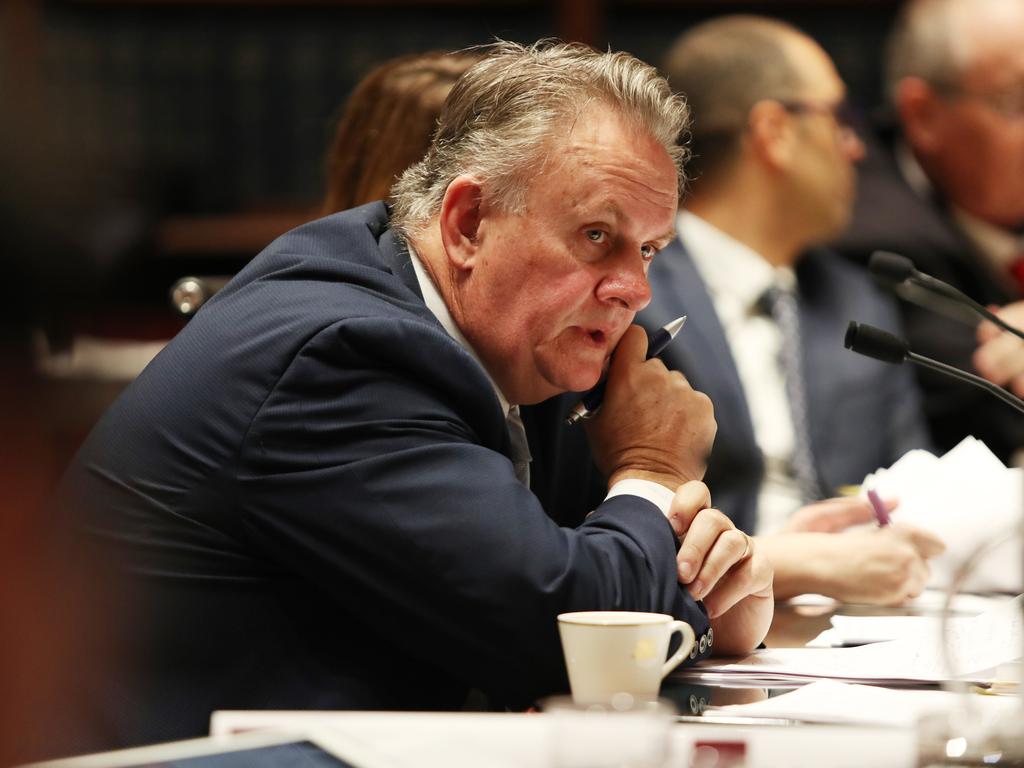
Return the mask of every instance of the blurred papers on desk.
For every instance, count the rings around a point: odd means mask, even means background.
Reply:
[[[941,618],[938,614],[926,615],[851,615],[837,614],[830,618],[831,627],[806,644],[807,647],[847,647],[938,633],[941,628]],[[967,615],[972,616],[992,610],[1011,599],[1005,596],[985,598],[983,604],[985,609],[968,611],[962,609],[948,619],[952,628],[964,622]]]
[[[962,695],[940,690],[895,689],[838,682],[830,680],[820,680],[792,691],[757,702],[710,708],[708,713],[747,717],[784,718],[806,722],[904,727],[913,727],[921,717],[927,714],[952,711],[964,705]],[[969,693],[971,710],[981,717],[992,718],[1010,714],[1020,706],[1019,699],[1011,696],[987,696]]]
[[[909,612],[915,615],[934,615],[944,613],[949,595],[944,589],[926,589],[917,597],[899,606],[884,608],[874,605],[864,606],[875,615],[880,611],[889,610],[898,611],[900,616]],[[1008,599],[1011,595],[1003,594],[983,594],[959,593],[954,595],[949,607],[953,614],[975,616],[993,609],[1000,603]],[[790,606],[802,608],[818,608],[831,610],[844,605],[848,608],[854,607],[850,604],[843,604],[833,598],[817,594],[809,593],[795,597],[785,602]]]
[[[997,591],[1015,594],[1023,592],[1020,530],[1024,505],[1024,470],[1007,468],[980,440],[968,436],[941,458],[922,450],[911,450],[888,469],[881,469],[866,477],[862,487],[875,489],[882,497],[899,499],[899,505],[891,515],[893,522],[909,524],[934,532],[947,544],[946,552],[932,560],[930,586],[946,588],[963,562],[980,546],[1001,539],[1002,543],[985,553],[961,589],[971,592]]]
[[[796,648],[760,650],[741,660],[726,663],[708,660],[673,674],[673,678],[697,678],[706,683],[739,678],[767,686],[780,682],[825,679],[880,685],[910,685],[937,684],[952,679],[986,683],[994,679],[996,668],[1020,657],[1024,627],[1022,616],[1022,597],[1018,596],[983,614],[949,623],[946,642],[953,668],[947,668],[937,623],[898,639],[850,648]]]
[[[215,713],[211,723],[211,734],[222,739],[235,732],[261,728],[313,734],[316,742],[333,752],[331,738],[343,739],[350,749],[355,740],[375,749],[383,762],[354,761],[361,768],[514,768],[551,765],[552,716],[548,714],[349,712],[266,712],[224,711]],[[789,722],[769,724],[760,718],[729,725],[688,721],[672,727],[672,753],[667,766],[691,766],[700,745],[741,744],[745,750],[744,768],[865,768],[913,768],[916,764],[917,737],[914,730],[888,727],[823,724],[794,727]]]

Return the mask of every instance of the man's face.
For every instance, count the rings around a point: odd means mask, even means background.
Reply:
[[[856,186],[856,163],[863,157],[864,147],[853,131],[837,119],[845,98],[845,87],[829,57],[817,44],[805,39],[794,39],[790,46],[790,57],[800,73],[803,84],[800,97],[792,101],[797,106],[792,115],[800,145],[781,191],[791,202],[790,209],[798,214],[798,226],[804,230],[807,244],[822,242],[838,235],[845,229],[851,216]]]
[[[514,214],[483,205],[477,236],[478,255],[471,274],[457,298],[461,329],[512,403],[534,403],[563,391],[583,391],[597,383],[611,353],[635,315],[651,299],[645,272],[655,252],[672,240],[677,202],[677,176],[674,164],[660,143],[625,123],[603,104],[594,104],[575,121],[566,137],[557,139],[548,168],[531,180],[524,211]]]
[[[984,220],[1003,227],[1014,228],[1024,225],[1024,5],[1008,2],[1004,10],[1013,18],[1003,18],[982,14],[964,20],[969,26],[957,33],[965,36],[969,61],[955,89],[948,94],[936,95],[932,125],[934,145],[926,148],[922,159],[933,182],[950,202]]]

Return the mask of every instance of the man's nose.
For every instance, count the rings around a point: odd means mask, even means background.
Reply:
[[[841,134],[842,149],[845,156],[852,162],[860,162],[865,157],[866,149],[864,144],[854,129],[850,128],[844,128]]]
[[[616,304],[634,312],[642,310],[651,301],[651,292],[646,273],[646,264],[638,255],[631,259],[622,259],[607,273],[598,286],[596,295],[600,301]]]

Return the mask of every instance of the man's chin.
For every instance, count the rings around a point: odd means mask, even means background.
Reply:
[[[587,371],[577,370],[568,373],[558,379],[556,384],[559,388],[559,391],[566,392],[582,393],[591,389],[596,386],[604,372],[604,368],[591,369],[589,366]]]

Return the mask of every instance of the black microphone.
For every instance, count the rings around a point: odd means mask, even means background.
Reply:
[[[917,270],[910,259],[901,255],[884,251],[875,251],[869,259],[869,269],[876,277],[893,286],[898,286],[909,283],[970,309],[974,314],[990,321],[1007,331],[1024,340],[1024,332],[1010,325],[982,305],[951,285]],[[933,309],[910,293],[899,294],[904,298],[928,308]]]
[[[872,326],[851,321],[845,334],[844,346],[855,352],[887,363],[900,364],[905,360],[982,388],[1014,408],[1019,412],[1024,413],[1024,402],[1004,389],[981,377],[963,370],[918,354],[911,351],[907,341],[892,334]]]

